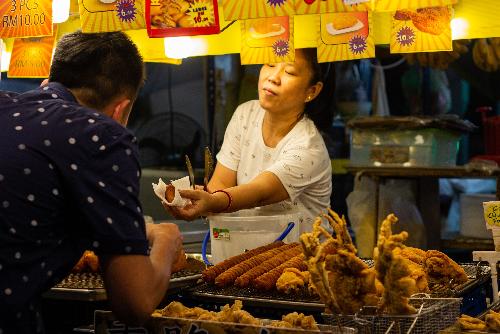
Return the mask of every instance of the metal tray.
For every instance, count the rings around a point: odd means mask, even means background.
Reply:
[[[104,287],[104,283],[101,273],[83,272],[81,273],[71,273],[59,283],[44,294],[44,297],[58,299],[88,301],[101,301],[107,299],[106,291]],[[201,272],[205,269],[205,265],[201,259],[201,254],[186,254],[188,262],[188,268],[175,273],[171,277],[167,294],[192,284],[201,278]]]
[[[297,293],[286,295],[275,290],[267,292],[260,291],[252,288],[238,288],[234,286],[219,288],[211,284],[203,283],[186,290],[192,297],[207,300],[209,299],[215,302],[231,301],[235,299],[239,299],[255,306],[269,307],[294,308],[301,310],[324,310],[325,306],[318,297],[310,294],[305,288]],[[451,289],[447,286],[435,284],[431,286],[431,291],[430,296],[434,298],[444,298],[461,297],[474,288],[490,280],[490,267],[479,263],[466,263],[461,264],[470,279],[465,284],[458,285]],[[371,268],[374,264],[374,261],[370,259],[363,259]]]

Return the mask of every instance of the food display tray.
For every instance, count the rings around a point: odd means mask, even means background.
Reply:
[[[105,287],[101,273],[89,272],[82,272],[80,273],[71,273],[59,283],[44,294],[44,297],[56,299],[76,300],[85,301],[101,301],[107,299]],[[178,272],[174,273],[171,277],[167,294],[171,293],[195,283],[201,276],[201,272],[205,269],[205,265],[201,260],[201,254],[187,254],[188,267]]]

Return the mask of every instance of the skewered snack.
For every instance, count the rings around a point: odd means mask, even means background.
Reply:
[[[468,277],[463,268],[443,253],[436,250],[430,250],[426,252],[424,267],[429,278],[434,281],[443,284],[449,284],[451,280],[451,284],[461,284],[467,282]]]
[[[301,253],[301,248],[299,244],[295,244],[295,247],[294,247],[276,255],[260,264],[260,265],[254,267],[240,276],[234,281],[234,285],[243,288],[248,286],[252,280],[265,273],[277,267],[283,263],[287,261],[293,257]]]
[[[301,271],[295,268],[286,268],[281,275],[276,283],[276,287],[278,291],[288,294],[292,292],[296,292],[308,284],[310,275],[308,271]]]
[[[93,251],[88,250],[87,249],[74,267],[73,267],[72,271],[75,272],[82,272],[87,271],[94,272],[98,272],[100,264],[99,265],[99,260],[97,256]]]
[[[254,256],[262,253],[268,250],[282,246],[285,242],[279,241],[269,244],[250,250],[246,252],[229,258],[214,266],[208,268],[202,272],[202,277],[205,282],[213,283],[218,275],[219,275],[231,267]]]
[[[299,254],[279,266],[268,272],[254,279],[252,285],[256,288],[260,290],[268,291],[274,288],[278,279],[286,268],[296,268],[302,271],[308,269],[304,262],[304,258],[303,254]]]
[[[408,233],[404,231],[398,234],[392,235],[391,225],[399,220],[394,214],[389,214],[382,224],[378,242],[374,253],[375,261],[375,269],[377,272],[378,278],[384,285],[384,291],[382,299],[381,309],[386,310],[388,314],[411,314],[416,312],[415,308],[409,304],[409,299],[411,295],[417,291],[416,282],[411,276],[411,271],[408,265],[409,261],[396,253],[395,249],[404,247],[403,243],[408,237]]]
[[[280,254],[285,251],[293,248],[297,245],[295,242],[291,244],[285,244],[278,248],[274,248],[269,250],[265,252],[254,256],[230,268],[219,275],[215,280],[215,284],[219,287],[226,286],[232,284],[239,276],[257,266],[265,260]]]
[[[479,319],[463,314],[458,320],[458,323],[461,329],[466,330],[474,330],[483,331],[487,330],[487,326],[485,322]]]
[[[300,328],[306,330],[319,330],[319,329],[312,315],[306,316],[302,313],[293,312],[282,316],[282,320],[271,321],[270,325],[271,327],[288,328]]]

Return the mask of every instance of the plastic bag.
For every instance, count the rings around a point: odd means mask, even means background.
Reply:
[[[359,177],[359,175],[355,178],[353,191],[347,196],[346,201],[348,209],[348,217],[356,236],[355,238],[359,256],[363,258],[370,258],[373,256],[373,252],[378,231],[377,232],[376,201],[376,184],[371,177]]]

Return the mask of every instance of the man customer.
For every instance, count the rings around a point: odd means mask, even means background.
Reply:
[[[43,332],[38,306],[43,292],[49,289],[67,275],[86,249],[93,250],[99,255],[109,301],[113,312],[126,323],[139,323],[145,320],[159,303],[167,290],[172,266],[182,247],[182,240],[177,226],[173,224],[145,224],[138,198],[140,170],[136,140],[132,133],[125,128],[132,105],[144,80],[144,65],[136,47],[123,32],[89,34],[76,32],[63,36],[56,47],[49,78],[40,88],[20,94],[0,91],[0,334]]]

